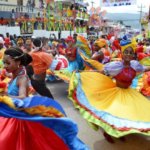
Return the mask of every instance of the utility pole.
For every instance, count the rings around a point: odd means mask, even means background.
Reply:
[[[91,1],[92,5],[92,9],[93,7],[94,1]]]
[[[140,35],[141,33],[142,28],[141,21],[142,23],[142,18],[143,8],[144,8],[146,7],[141,4],[142,5],[137,7],[140,8],[140,11],[137,12],[140,12]]]

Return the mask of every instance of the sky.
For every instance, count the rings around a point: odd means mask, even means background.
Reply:
[[[108,13],[131,13],[138,14],[140,10],[138,7],[139,5],[140,7],[142,3],[144,7],[145,5],[145,8],[143,8],[143,12],[147,13],[149,12],[150,0],[137,0],[137,5],[128,6],[108,7],[103,7],[100,9],[108,11],[106,12]],[[84,0],[84,2],[88,2],[90,4],[89,8],[89,10],[92,6],[91,2],[93,1],[94,3],[93,5],[96,9],[96,7],[100,6],[100,0]]]

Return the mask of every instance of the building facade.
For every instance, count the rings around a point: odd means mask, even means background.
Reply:
[[[0,0],[0,4],[16,5],[20,5],[27,6],[29,2],[31,5],[34,3],[34,7],[38,8],[42,8],[45,3],[45,0]],[[54,6],[54,0],[51,0],[51,4],[50,4],[53,8]]]

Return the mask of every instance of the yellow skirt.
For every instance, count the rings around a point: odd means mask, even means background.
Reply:
[[[149,113],[150,107],[150,101],[138,92],[130,87],[128,89],[124,89],[117,87],[115,83],[109,78],[99,73],[94,73],[81,73],[73,74],[70,82],[69,91],[69,97],[74,103],[75,107],[79,109],[81,114],[93,128],[97,129],[98,126],[100,126],[109,134],[115,137],[120,137],[128,134],[135,133],[141,133],[146,135],[150,135],[150,117]]]

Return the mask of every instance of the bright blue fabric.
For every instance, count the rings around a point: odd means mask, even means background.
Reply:
[[[51,81],[54,81],[56,79],[54,75],[46,75],[46,78]]]
[[[131,40],[126,38],[128,37],[125,35],[124,34],[122,41],[120,43],[121,46],[125,46],[126,45],[131,44]]]
[[[75,69],[79,69],[79,64],[77,60],[76,60],[72,62],[69,62],[69,64],[68,68],[65,68],[65,70],[68,70],[70,72],[74,71]]]
[[[0,116],[10,118],[15,118],[28,121],[36,122],[40,123],[46,127],[52,129],[65,143],[70,149],[71,150],[89,150],[89,148],[77,138],[78,128],[77,124],[71,120],[66,117],[58,118],[47,117],[43,117],[38,115],[30,115],[23,111],[16,111],[16,110],[9,107],[5,104],[1,102],[0,103]],[[53,107],[57,109],[63,113],[65,116],[65,113],[62,107],[55,101],[51,99],[44,97],[39,97],[35,96],[37,97],[29,97],[23,100],[13,99],[13,101],[16,106],[16,108],[26,108],[33,107],[39,105],[44,105],[48,107],[49,106]]]
[[[17,86],[17,80],[20,74],[21,74],[25,71],[21,71],[18,76],[14,79],[12,83],[9,84],[7,93],[10,95],[17,96],[19,96],[19,88]]]
[[[138,76],[136,76],[133,80],[131,86],[129,87],[133,87],[131,88],[136,89],[138,85]]]

